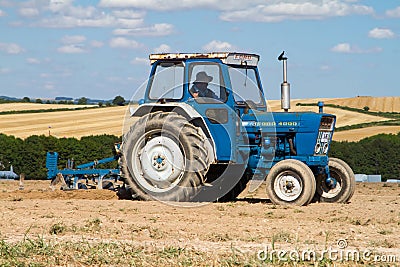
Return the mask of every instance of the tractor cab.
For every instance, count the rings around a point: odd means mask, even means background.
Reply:
[[[243,114],[243,110],[249,105],[260,110],[265,110],[266,106],[264,95],[262,89],[257,67],[259,56],[254,54],[234,53],[210,53],[206,54],[153,54],[149,56],[152,64],[151,77],[145,97],[145,102],[189,102],[193,101],[203,104],[214,104],[223,103],[233,108],[235,105]]]

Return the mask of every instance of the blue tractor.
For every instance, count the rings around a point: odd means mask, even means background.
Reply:
[[[323,113],[323,103],[319,103],[320,109],[319,113],[309,112],[290,112],[290,85],[287,81],[287,59],[282,52],[278,59],[283,62],[283,82],[281,86],[283,112],[272,112],[269,107],[262,87],[258,69],[259,55],[242,53],[179,54],[151,54],[150,59],[152,67],[147,86],[138,107],[132,111],[132,117],[137,119],[123,136],[120,161],[122,176],[131,195],[138,199],[182,202],[227,201],[235,199],[247,186],[252,192],[262,183],[266,183],[267,194],[274,204],[287,205],[308,205],[311,201],[347,203],[355,191],[355,179],[351,168],[342,160],[328,157],[329,150],[336,119],[334,115]]]

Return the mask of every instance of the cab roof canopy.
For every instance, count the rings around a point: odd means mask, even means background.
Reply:
[[[149,58],[152,65],[159,60],[167,61],[170,60],[172,61],[190,59],[220,59],[224,64],[233,65],[238,65],[257,66],[259,59],[259,55],[246,53],[228,52],[214,52],[210,53],[172,53],[154,54],[150,54]]]

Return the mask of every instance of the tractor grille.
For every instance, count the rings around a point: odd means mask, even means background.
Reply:
[[[322,117],[321,119],[317,140],[314,151],[314,154],[317,155],[323,156],[327,155],[329,149],[329,145],[331,141],[332,136],[334,127],[334,117]]]

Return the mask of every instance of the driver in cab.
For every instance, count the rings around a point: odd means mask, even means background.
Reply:
[[[196,76],[196,80],[193,82],[193,86],[191,87],[190,92],[194,98],[203,97],[211,98],[215,99],[219,99],[219,98],[213,91],[208,88],[208,84],[213,80],[213,76],[208,76],[206,72],[204,71],[199,71]]]

